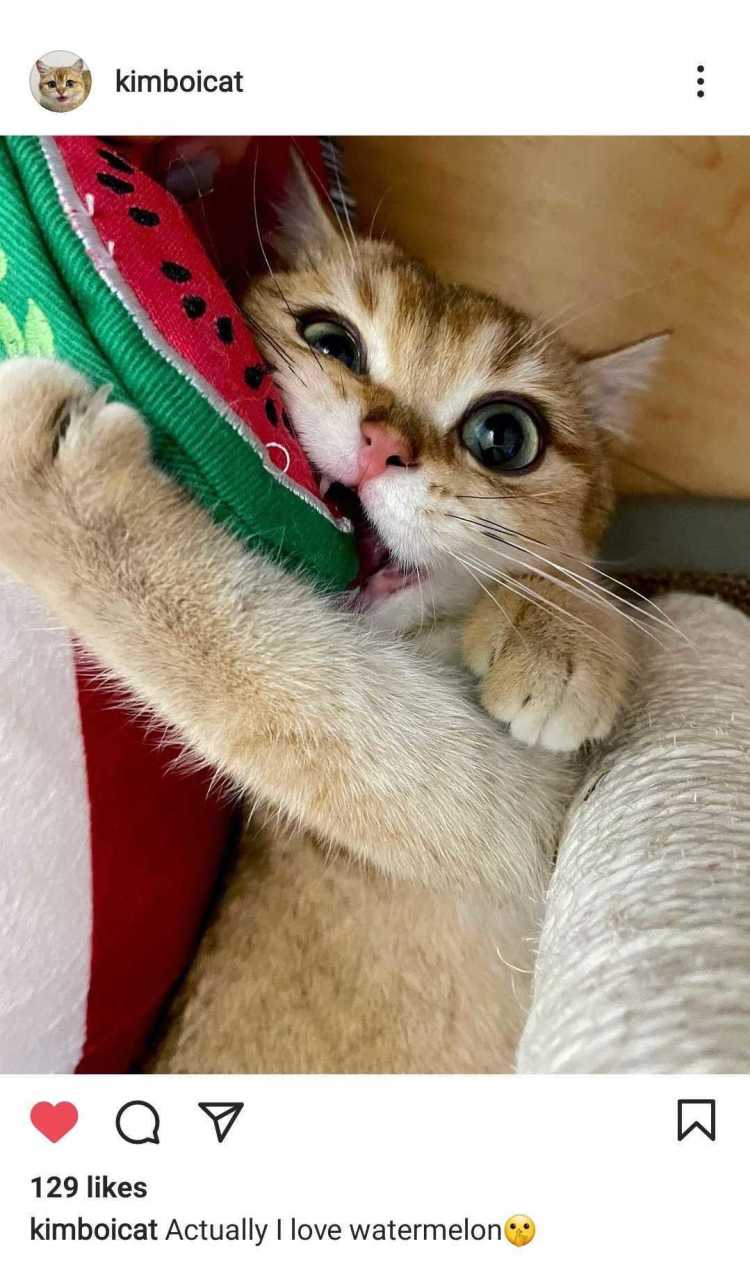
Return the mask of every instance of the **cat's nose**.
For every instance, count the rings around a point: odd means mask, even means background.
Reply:
[[[365,422],[360,425],[363,443],[359,453],[358,486],[381,475],[389,468],[407,467],[413,465],[414,457],[412,448],[407,438],[393,427],[383,423]]]

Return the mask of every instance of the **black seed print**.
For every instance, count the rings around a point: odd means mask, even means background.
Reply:
[[[259,364],[246,367],[244,373],[245,382],[251,389],[256,390],[259,388],[267,372],[265,365]]]
[[[96,153],[107,162],[112,167],[119,171],[130,174],[134,172],[133,168],[127,161],[111,151],[106,149],[100,149]]]
[[[183,297],[182,304],[183,308],[187,316],[192,319],[196,319],[200,317],[205,313],[206,307],[206,302],[202,297],[195,295],[192,295]]]
[[[160,222],[160,218],[157,213],[138,207],[131,207],[128,211],[129,216],[140,225],[147,227],[156,227]]]
[[[135,188],[133,184],[120,178],[115,176],[108,172],[97,173],[97,179],[99,183],[109,188],[118,194],[123,194],[132,193]]]
[[[190,281],[192,276],[191,271],[187,268],[174,261],[163,261],[161,267],[162,274],[170,280],[175,282],[182,283]]]
[[[232,344],[234,337],[233,327],[231,318],[227,316],[221,316],[216,321],[216,329],[219,339],[226,344]]]
[[[278,414],[276,406],[272,399],[268,398],[265,403],[265,412],[268,419],[273,425],[277,425],[278,421]]]

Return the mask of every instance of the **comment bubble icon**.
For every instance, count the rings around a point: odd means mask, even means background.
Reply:
[[[160,1120],[159,1113],[153,1105],[145,1101],[139,1100],[133,1100],[123,1105],[117,1113],[115,1124],[118,1133],[123,1140],[132,1145],[155,1144],[160,1144],[159,1132],[160,1126]]]

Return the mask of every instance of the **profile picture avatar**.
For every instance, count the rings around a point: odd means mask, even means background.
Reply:
[[[92,81],[91,72],[82,58],[69,50],[55,50],[47,53],[37,59],[31,71],[30,82],[32,94],[42,107],[50,111],[61,113],[73,111],[85,102],[90,92]]]

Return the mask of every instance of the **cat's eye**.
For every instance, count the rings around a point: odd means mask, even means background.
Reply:
[[[56,87],[56,83],[53,79],[52,81],[47,81],[47,82],[46,86],[50,88],[55,88]]]
[[[485,467],[492,470],[519,473],[531,467],[542,454],[544,444],[540,417],[530,405],[514,397],[499,397],[476,406],[466,417],[460,427],[460,438],[463,445],[475,459]]]
[[[71,80],[73,79],[70,79],[66,80],[66,87],[71,88],[75,86],[75,81]]]
[[[354,330],[337,319],[321,315],[303,315],[298,322],[298,329],[302,337],[311,347],[324,356],[330,357],[340,362],[357,376],[365,372],[365,357],[360,339]]]

